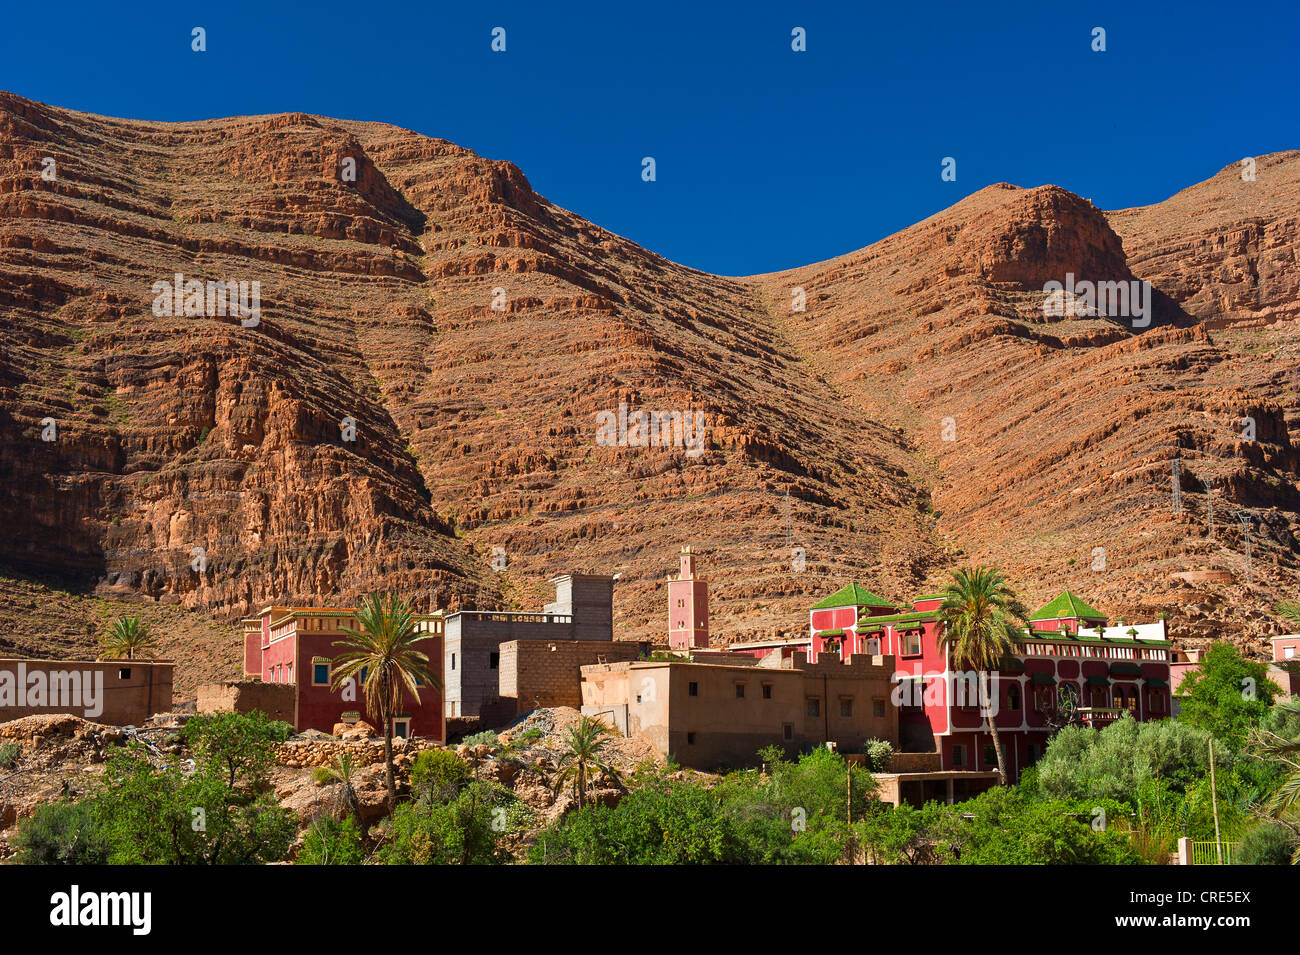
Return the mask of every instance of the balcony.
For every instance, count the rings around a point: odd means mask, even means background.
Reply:
[[[1127,710],[1121,707],[1078,707],[1075,712],[1083,724],[1090,727],[1100,729],[1121,718]]]

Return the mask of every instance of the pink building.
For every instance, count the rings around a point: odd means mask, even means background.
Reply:
[[[709,644],[708,598],[708,580],[695,577],[695,557],[687,545],[680,552],[680,575],[675,578],[670,577],[668,583],[669,625],[669,643],[672,650],[705,649]]]

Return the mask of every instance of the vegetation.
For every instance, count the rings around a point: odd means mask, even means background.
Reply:
[[[1226,643],[1214,643],[1201,658],[1199,667],[1189,672],[1180,686],[1181,710],[1179,721],[1204,729],[1234,748],[1243,747],[1251,727],[1260,723],[1281,689],[1267,677],[1268,667],[1266,663],[1245,659],[1236,647]]]
[[[326,816],[313,823],[304,836],[303,844],[295,861],[301,865],[356,865],[364,862],[365,854],[358,825],[350,818],[339,820]]]
[[[162,760],[134,742],[109,754],[100,786],[82,801],[50,804],[20,826],[18,840],[21,861],[93,864],[251,864],[278,861],[286,856],[297,834],[297,819],[279,806],[267,785],[267,763],[262,756],[280,739],[281,727],[263,718],[224,713],[222,721],[212,721],[192,731],[197,744],[192,769],[175,758]]]
[[[400,599],[394,594],[370,594],[357,609],[358,630],[345,629],[348,639],[335,642],[345,650],[335,658],[332,685],[334,690],[342,690],[346,684],[360,683],[369,712],[379,720],[383,732],[386,778],[390,806],[395,806],[397,798],[392,746],[394,719],[401,711],[408,693],[418,703],[421,685],[439,689],[440,685],[428,658],[416,645],[426,636],[416,630],[416,615],[409,601]]]
[[[564,739],[564,748],[558,760],[557,786],[572,778],[579,810],[585,805],[588,782],[593,773],[615,774],[614,769],[602,758],[604,749],[609,740],[610,731],[604,723],[596,719],[584,716],[574,725],[569,728]]]
[[[156,639],[148,628],[142,624],[138,617],[130,616],[123,616],[111,624],[101,640],[101,652],[104,659],[129,659],[146,658],[156,651]]]
[[[972,566],[954,571],[939,610],[945,625],[939,631],[939,647],[948,649],[955,668],[975,671],[978,675],[983,696],[988,697],[988,672],[999,668],[1001,662],[1016,648],[1015,637],[1028,627],[1028,610],[1017,598],[998,569],[979,566]],[[986,724],[994,746],[1000,782],[1005,786],[1007,779],[1005,756],[994,718],[996,708],[985,705]]]

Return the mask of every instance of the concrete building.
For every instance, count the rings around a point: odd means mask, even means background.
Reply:
[[[134,659],[130,660],[64,661],[0,658],[0,723],[39,714],[71,714],[94,722],[117,725],[140,725],[155,713],[170,711],[172,704],[174,664],[168,661]]]
[[[511,641],[534,640],[557,642],[575,641],[613,643],[612,576],[568,574],[551,579],[557,598],[540,612],[486,611],[462,611],[446,616],[444,649],[445,691],[444,716],[451,718],[477,717],[494,721],[513,708],[502,701],[500,674],[502,645]]]
[[[333,659],[345,651],[335,644],[347,637],[345,629],[357,630],[356,608],[318,608],[270,606],[244,621],[244,673],[267,683],[286,684],[294,688],[292,717],[285,717],[299,733],[310,728],[330,733],[336,724],[364,719],[373,725],[376,719],[366,711],[364,695],[359,684],[333,689]],[[393,720],[393,733],[399,737],[417,736],[444,741],[443,696],[436,686],[421,686],[418,700],[406,695],[406,706]],[[443,619],[440,613],[417,617],[417,630],[427,635],[416,644],[429,659],[434,676],[442,680]],[[283,701],[277,698],[275,706],[283,708]]]
[[[784,660],[775,652],[762,659],[734,655],[732,663],[670,661],[599,664],[581,667],[583,714],[601,718],[626,736],[638,735],[650,741],[662,756],[671,756],[684,766],[702,769],[754,765],[759,749],[776,744],[791,753],[830,741],[843,751],[859,752],[868,739],[879,738],[898,744],[898,712],[890,703],[893,658],[889,657],[853,657],[810,664],[803,653]]]

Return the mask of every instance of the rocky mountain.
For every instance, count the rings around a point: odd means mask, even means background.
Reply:
[[[1224,631],[1256,644],[1277,626],[1268,610],[1297,585],[1296,227],[1300,153],[1259,157],[1255,182],[1242,182],[1237,165],[1159,205],[1108,214],[1060,188],[988,187],[942,213],[856,253],[780,274],[734,279],[669,262],[544,200],[515,166],[391,126],[293,114],[170,124],[105,119],[0,94],[0,479],[0,648],[71,653],[89,646],[107,606],[173,605],[217,631],[265,601],[348,602],[369,588],[395,588],[428,606],[537,608],[549,595],[546,578],[567,571],[621,573],[615,603],[625,638],[663,637],[664,587],[680,544],[693,544],[711,581],[714,630],[724,641],[800,628],[811,598],[852,577],[898,601],[938,583],[952,563],[973,557],[1003,563],[1031,604],[1068,585],[1116,616],[1167,613],[1189,641]],[[1073,308],[1045,316],[1043,286],[1076,279],[1153,285],[1150,327]],[[663,412],[665,447],[636,428],[637,413]],[[1181,514],[1171,507],[1170,467],[1183,467]],[[1237,511],[1251,518],[1250,584]],[[1210,534],[1203,480],[1212,481],[1216,526]]]

